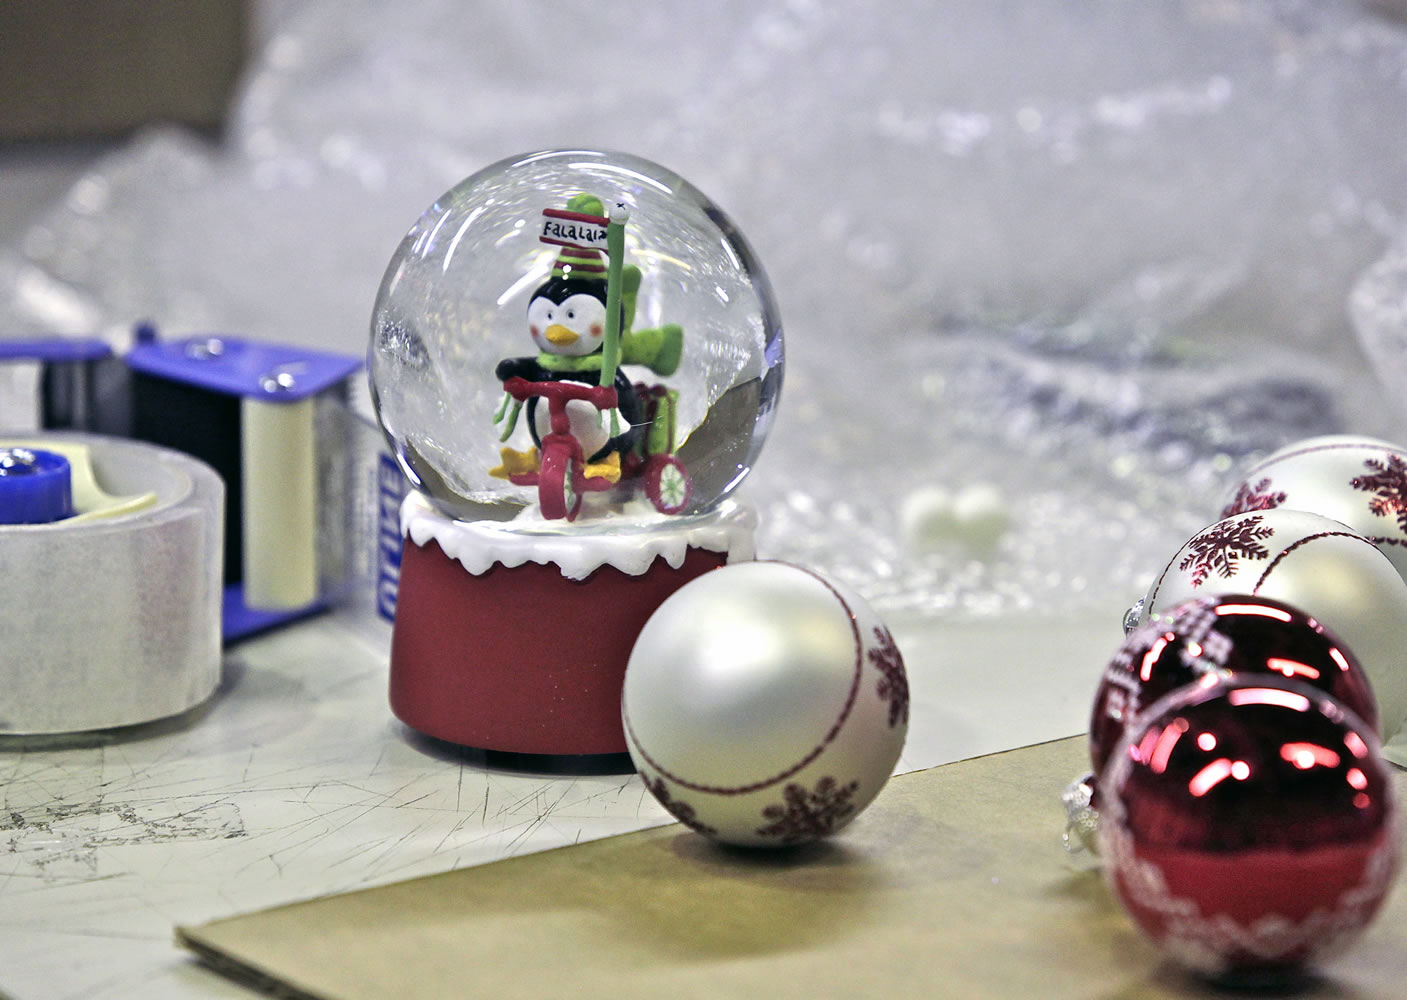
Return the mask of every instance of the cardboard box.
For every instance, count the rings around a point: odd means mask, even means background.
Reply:
[[[5,0],[0,11],[0,140],[45,140],[104,137],[121,134],[147,122],[166,121],[216,131],[224,120],[234,87],[249,50],[249,8],[242,0]]]
[[[1084,736],[908,774],[893,780],[866,813],[832,840],[780,854],[725,849],[675,825],[179,930],[178,939],[217,968],[283,996],[368,1000],[443,997],[764,998],[890,997],[1080,1000],[1229,996],[1170,967],[1130,923],[1096,871],[1064,854],[1060,792],[1088,763]],[[1407,901],[1399,889],[1358,943],[1317,979],[1287,995],[1371,1000],[1402,997],[1407,979],[1407,953],[1401,948]],[[1407,774],[1397,773],[1399,793],[1407,789]],[[1258,1000],[1281,994],[1257,990]]]

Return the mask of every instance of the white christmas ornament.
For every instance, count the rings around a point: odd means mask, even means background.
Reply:
[[[1377,545],[1407,580],[1407,450],[1385,441],[1361,436],[1331,435],[1305,439],[1282,448],[1252,467],[1226,498],[1222,516],[1274,508],[1286,508],[1319,514],[1342,522]]]
[[[1407,714],[1407,586],[1387,558],[1373,543],[1336,520],[1303,511],[1277,508],[1237,514],[1206,527],[1184,545],[1158,577],[1143,602],[1137,624],[1188,599],[1207,594],[1243,593],[1278,599],[1309,614],[1343,641],[1365,669],[1377,698],[1384,741],[1397,732]]]
[[[648,789],[678,820],[713,839],[744,846],[788,846],[827,836],[860,814],[887,781],[902,750],[907,729],[909,694],[902,658],[887,628],[861,598],[805,569],[776,561],[728,565],[693,580],[667,599],[650,618],[634,646],[625,674],[622,711],[629,751]]]

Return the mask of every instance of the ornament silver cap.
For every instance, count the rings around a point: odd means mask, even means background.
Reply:
[[[1145,604],[1145,598],[1141,598],[1125,611],[1122,621],[1122,625],[1125,635],[1129,635],[1137,628],[1142,617]]]
[[[1067,853],[1076,854],[1087,851],[1094,855],[1099,855],[1098,844],[1099,814],[1092,804],[1095,779],[1093,773],[1085,773],[1071,782],[1062,793],[1062,801],[1067,819],[1063,840],[1064,847]]]

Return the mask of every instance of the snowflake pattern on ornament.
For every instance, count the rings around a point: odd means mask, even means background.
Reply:
[[[1243,482],[1239,487],[1235,496],[1220,514],[1223,519],[1242,513],[1278,508],[1286,502],[1287,494],[1280,491],[1270,493],[1271,479],[1267,477],[1252,485]]]
[[[1108,718],[1121,722],[1137,713],[1140,707],[1141,683],[1138,675],[1142,656],[1135,657],[1133,649],[1152,649],[1164,627],[1158,622],[1146,622],[1129,635],[1106,667],[1102,675],[1102,681],[1112,686],[1103,709]]]
[[[1166,627],[1163,622],[1155,620],[1145,622],[1127,635],[1125,641],[1110,661],[1108,671],[1111,681],[1116,676],[1126,676],[1130,678],[1137,674],[1143,657],[1142,651],[1136,654],[1135,650],[1147,650],[1155,644],[1157,637],[1165,631]],[[1115,682],[1135,685],[1136,681],[1128,680]]]
[[[1124,827],[1111,823],[1105,835],[1105,849],[1132,902],[1158,916],[1162,922],[1160,945],[1175,959],[1190,968],[1215,976],[1226,973],[1234,961],[1248,956],[1259,961],[1277,962],[1311,958],[1321,961],[1343,951],[1364,926],[1395,875],[1397,824],[1394,820],[1388,835],[1368,859],[1359,883],[1342,892],[1330,907],[1316,909],[1297,922],[1278,914],[1267,914],[1245,926],[1223,913],[1205,916],[1194,901],[1173,895],[1159,866],[1137,857],[1132,838]]]
[[[719,832],[714,828],[698,819],[695,809],[686,802],[675,799],[670,793],[663,779],[659,777],[651,778],[642,774],[643,781],[647,789],[672,816],[685,826],[703,835],[713,837]]]
[[[1133,717],[1140,710],[1142,687],[1139,672],[1144,657],[1142,653],[1135,655],[1135,650],[1151,650],[1166,627],[1162,622],[1150,621],[1141,625],[1128,635],[1103,672],[1102,681],[1111,687],[1104,705],[1104,714],[1110,719],[1121,722]]]
[[[1232,640],[1224,633],[1216,630],[1220,620],[1217,610],[1221,602],[1219,598],[1204,597],[1187,607],[1179,618],[1181,633],[1185,641],[1179,653],[1179,662],[1200,677],[1212,673],[1225,674],[1224,667],[1234,648]]]
[[[1274,528],[1260,526],[1263,517],[1253,516],[1235,522],[1221,521],[1188,542],[1189,553],[1179,564],[1179,570],[1191,571],[1191,585],[1198,588],[1213,573],[1222,578],[1229,579],[1238,571],[1241,559],[1265,559],[1271,554],[1260,542],[1273,536]]]
[[[803,785],[788,783],[783,791],[784,805],[768,805],[762,812],[763,818],[772,822],[755,830],[757,836],[777,838],[782,844],[793,844],[828,835],[852,817],[856,811],[856,806],[851,800],[860,787],[857,780],[841,786],[831,775],[820,778],[814,790],[808,791]]]
[[[907,725],[909,718],[909,689],[902,657],[888,628],[877,627],[873,630],[878,646],[868,651],[868,658],[882,674],[876,686],[877,695],[889,703],[888,725],[893,728],[901,721]]]
[[[1374,515],[1382,517],[1394,516],[1399,529],[1407,531],[1407,463],[1397,454],[1390,454],[1385,463],[1370,458],[1363,463],[1372,473],[1355,477],[1350,481],[1353,489],[1374,493],[1368,507]]]
[[[1200,677],[1209,674],[1228,675],[1225,665],[1235,645],[1224,633],[1215,630],[1220,620],[1215,610],[1221,602],[1220,597],[1204,596],[1187,602],[1178,615],[1178,634],[1168,631],[1170,621],[1159,618],[1146,622],[1130,633],[1103,672],[1101,681],[1110,687],[1104,705],[1105,716],[1120,723],[1130,719],[1142,709],[1143,683],[1150,679],[1144,675],[1145,666],[1158,658],[1167,644],[1182,639],[1177,655],[1180,663]]]

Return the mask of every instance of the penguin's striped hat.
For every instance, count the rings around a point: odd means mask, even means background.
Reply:
[[[551,274],[553,278],[572,278],[606,280],[608,275],[606,255],[598,250],[569,247],[563,247],[555,259]]]
[[[607,255],[600,250],[570,246],[563,246],[555,259],[551,274],[551,278],[568,278],[606,280],[608,276]],[[604,208],[599,198],[593,195],[583,193],[572,197],[568,202],[567,210],[595,216],[604,216]]]

